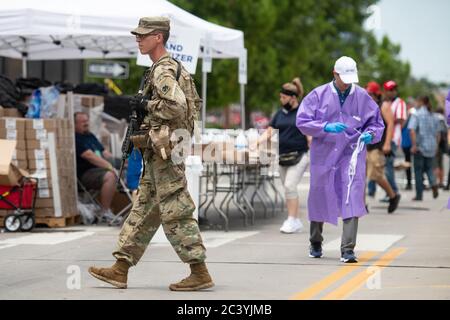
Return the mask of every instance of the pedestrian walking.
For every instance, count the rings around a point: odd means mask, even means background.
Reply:
[[[353,263],[358,261],[354,251],[356,241],[359,218],[367,214],[364,201],[364,196],[366,172],[366,154],[365,145],[379,142],[383,136],[384,126],[379,108],[375,102],[364,89],[356,85],[358,78],[357,64],[352,58],[343,56],[336,61],[333,72],[334,80],[315,89],[305,97],[300,106],[297,116],[297,127],[305,134],[313,137],[310,152],[310,188],[308,200],[308,214],[310,222],[310,257],[317,258],[322,257],[323,227],[325,222],[337,225],[339,216],[343,219],[343,230],[341,246],[341,261],[345,263]]]
[[[433,198],[438,198],[438,189],[435,177],[432,169],[433,159],[436,154],[438,146],[438,122],[436,118],[432,113],[432,108],[430,100],[428,96],[423,96],[418,99],[418,109],[412,117],[408,127],[410,130],[412,145],[411,151],[414,158],[414,168],[416,188],[416,196],[411,200],[416,201],[423,201],[423,174],[425,173],[428,177],[433,194]]]
[[[450,89],[449,91],[445,101],[445,110],[446,114],[447,124],[448,125],[450,126]]]
[[[286,205],[288,216],[280,228],[280,232],[288,234],[299,232],[303,229],[303,225],[300,219],[299,209],[298,188],[302,178],[309,165],[309,143],[311,139],[300,132],[296,126],[296,117],[300,101],[303,99],[304,91],[300,78],[295,78],[291,82],[283,84],[279,96],[281,107],[273,117],[268,128],[261,137],[259,141],[264,141],[271,138],[278,129],[279,159],[279,168],[280,176],[285,192]]]
[[[449,89],[445,102],[445,110],[447,125],[450,126],[450,91]],[[447,188],[445,189],[450,189],[450,168],[448,176],[449,178],[447,184]],[[447,207],[450,209],[450,198],[449,198]]]
[[[368,93],[377,104],[377,105],[381,106],[383,97],[382,98],[382,93],[380,89],[380,85],[376,82],[372,81],[367,84],[366,89]],[[375,181],[369,178],[367,185],[367,192],[368,196],[373,197],[375,197],[376,191],[376,185],[377,185]],[[383,169],[384,171],[385,162],[383,165]],[[383,135],[385,136],[385,131]]]
[[[402,128],[407,119],[407,110],[405,101],[399,97],[398,92],[398,86],[396,82],[391,80],[385,82],[383,86],[384,88],[385,103],[389,105],[394,115],[394,132],[391,145],[391,152],[386,158],[386,163],[385,170],[386,176],[394,192],[398,193],[398,187],[396,183],[395,177],[394,162],[398,148],[401,148]],[[388,203],[389,198],[387,196],[383,201]]]
[[[367,176],[369,180],[375,182],[383,189],[384,189],[389,198],[388,213],[393,213],[397,208],[401,197],[400,194],[396,194],[387,180],[384,170],[386,159],[386,155],[389,155],[391,151],[391,144],[393,133],[394,121],[394,117],[390,107],[386,104],[381,104],[381,93],[379,84],[375,82],[369,82],[366,88],[367,92],[377,104],[379,106],[385,128],[382,135],[381,141],[377,143],[367,145]]]
[[[408,109],[408,117],[402,128],[402,134],[401,145],[405,160],[405,162],[412,163],[411,150],[412,145],[410,135],[410,131],[408,128],[409,123],[412,115],[415,111],[416,110],[412,107]],[[405,190],[412,190],[412,172],[411,167],[409,167],[405,169],[406,177],[406,185]]]
[[[165,45],[170,35],[170,20],[164,17],[145,17],[140,19],[138,27],[130,32],[135,35],[141,54],[148,54],[153,62],[153,67],[147,71],[143,93],[132,100],[132,105],[138,114],[145,114],[144,123],[147,129],[145,136],[152,138],[150,143],[147,137],[141,145],[133,139],[134,146],[144,150],[144,171],[139,185],[138,196],[128,217],[121,230],[117,248],[112,255],[118,260],[111,268],[101,268],[91,267],[88,272],[95,277],[120,288],[126,288],[129,267],[136,265],[143,255],[150,241],[161,224],[167,237],[179,258],[190,266],[191,272],[190,276],[177,283],[169,285],[171,291],[192,291],[209,288],[214,285],[205,263],[205,250],[197,222],[193,217],[195,205],[187,189],[184,165],[175,163],[170,160],[170,133],[178,129],[189,129],[193,122],[189,116],[192,112],[192,99],[200,101],[189,73],[166,52]]]
[[[433,162],[433,167],[438,186],[438,188],[444,188],[444,168],[443,163],[444,155],[448,153],[448,127],[446,121],[444,108],[439,107],[434,114],[436,118],[438,123],[438,146],[436,155]]]

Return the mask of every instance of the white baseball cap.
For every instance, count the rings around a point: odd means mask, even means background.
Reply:
[[[334,67],[334,71],[339,74],[340,77],[345,84],[358,83],[359,81],[358,74],[357,65],[354,59],[351,58],[346,56],[343,56],[337,60]]]

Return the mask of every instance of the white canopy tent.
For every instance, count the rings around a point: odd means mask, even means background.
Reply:
[[[145,1],[135,0],[68,0],[64,1],[44,0],[15,0],[13,1],[0,1],[0,56],[20,59],[24,61],[24,71],[26,75],[26,60],[35,60],[86,59],[97,58],[128,58],[137,56],[137,48],[135,40],[129,31],[137,25],[140,16],[165,16],[171,19],[171,26],[176,27],[191,28],[195,32],[200,34],[200,44],[203,49],[205,42],[209,44],[212,58],[240,58],[244,50],[244,36],[242,31],[227,28],[208,22],[193,15],[164,0],[149,0]],[[206,103],[206,76],[204,73],[203,90],[203,97]],[[241,85],[241,105],[244,116],[243,85]],[[202,49],[199,55],[202,56]]]

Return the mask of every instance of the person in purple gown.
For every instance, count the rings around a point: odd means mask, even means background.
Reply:
[[[300,106],[297,115],[296,125],[303,134],[313,137],[310,152],[310,188],[308,200],[308,215],[310,222],[310,257],[319,259],[322,255],[323,226],[325,222],[337,225],[339,216],[343,219],[343,230],[341,248],[341,261],[347,263],[358,262],[354,251],[358,226],[358,219],[368,213],[365,207],[364,197],[366,176],[366,150],[365,145],[376,143],[381,140],[384,129],[384,125],[379,108],[375,102],[367,93],[365,89],[356,85],[358,78],[357,64],[352,58],[343,56],[336,61],[333,72],[334,80],[315,89],[305,97]]]

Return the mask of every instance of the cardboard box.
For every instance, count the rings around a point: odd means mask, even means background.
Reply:
[[[40,160],[38,159],[30,160],[29,158],[28,163],[28,168],[31,170],[41,170],[50,169],[50,163],[49,159]]]
[[[14,213],[14,210],[0,209],[0,216],[4,216],[8,214]]]
[[[11,118],[5,117],[0,119],[0,128],[15,130],[20,131],[24,131],[25,129],[26,119],[22,118]]]
[[[0,128],[0,139],[13,140],[25,140],[25,131],[21,130],[11,129],[4,128]]]
[[[49,151],[46,149],[28,149],[26,152],[26,156],[28,160],[33,160],[37,159],[41,160],[45,159],[49,159]]]
[[[53,190],[50,188],[38,188],[37,193],[37,198],[39,199],[43,199],[53,198]]]
[[[45,139],[37,139],[34,137],[31,139],[27,139],[26,148],[27,149],[48,149],[49,145],[48,139],[44,138]],[[73,144],[71,138],[65,138],[61,136],[56,135],[56,144],[55,146],[57,151],[69,151],[73,149],[72,146]]]
[[[27,160],[27,152],[24,150],[16,150],[18,149],[14,150],[13,156],[12,159],[15,160]]]
[[[45,140],[43,140],[30,139],[26,141],[26,149],[48,149],[48,141],[44,139]]]
[[[26,151],[26,141],[24,140],[16,140],[16,150],[21,150]]]
[[[48,178],[42,178],[38,179],[38,189],[50,189],[52,185],[52,182],[50,177]]]
[[[53,199],[51,198],[47,199],[43,199],[37,198],[36,200],[35,207],[38,208],[53,208],[54,206]]]
[[[16,141],[12,140],[0,140],[0,150],[2,151],[0,154],[0,185],[4,185],[9,186],[19,185],[19,180],[24,176],[28,176],[27,172],[18,168],[11,163],[13,154],[16,146]]]
[[[74,177],[74,168],[58,168],[58,173],[60,177],[67,177],[69,178]]]
[[[69,137],[66,137],[64,140],[64,146],[69,149],[72,150],[74,150],[75,146],[75,141],[73,137],[73,133],[70,133]]]
[[[247,150],[239,151],[235,148],[234,143],[230,142],[213,142],[204,147],[202,152],[202,158],[204,162],[212,163],[233,164],[244,164],[249,162],[249,153]],[[195,149],[194,152],[196,154],[200,153],[198,146],[196,151]]]
[[[11,163],[20,169],[27,170],[28,168],[28,164],[27,160],[11,160]]]
[[[70,133],[71,132],[73,128],[72,129],[71,120],[69,119],[62,119],[63,123],[63,128],[67,129]]]
[[[0,117],[3,117],[4,115],[4,109],[1,105],[0,107]]]
[[[45,129],[49,131],[54,131],[59,127],[58,122],[60,122],[59,119],[33,119],[26,122],[26,129],[29,130],[40,130]]]
[[[4,108],[3,113],[4,115],[2,116],[7,117],[23,118],[23,115],[17,110],[19,109],[13,108]]]
[[[47,140],[48,138],[48,132],[54,132],[58,129],[26,129],[25,134],[26,139],[29,140]]]
[[[31,176],[38,179],[51,179],[51,173],[50,169],[43,169],[39,170],[30,170],[31,172]]]
[[[103,104],[104,104],[104,97],[102,96],[88,95],[79,94],[75,94],[74,97],[74,102],[75,106],[80,106],[90,108],[99,106]]]
[[[35,216],[38,217],[54,217],[55,215],[54,209],[52,208],[36,208],[35,211]]]

